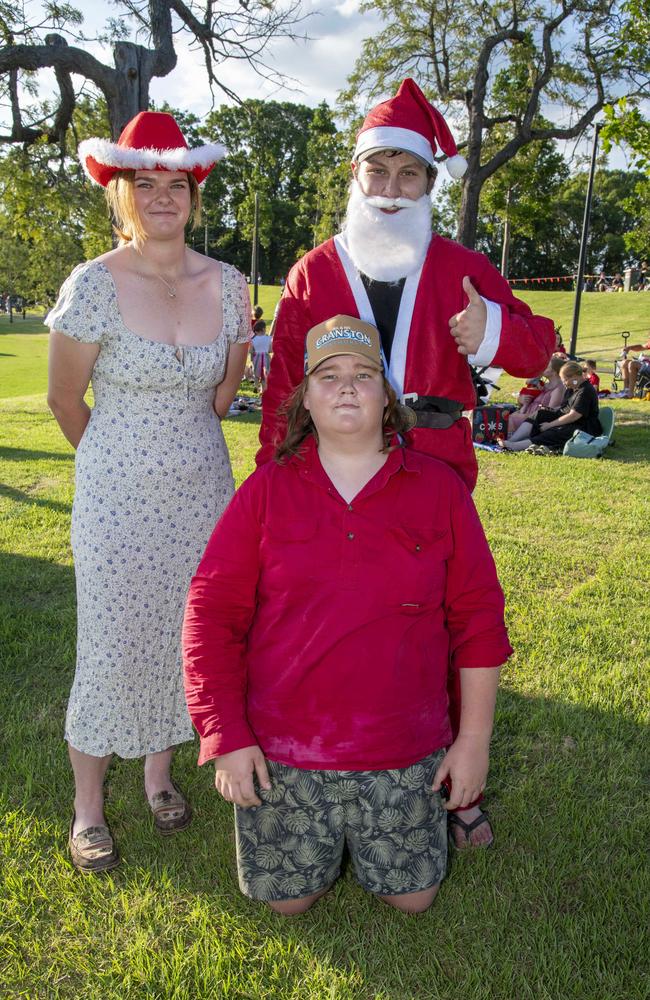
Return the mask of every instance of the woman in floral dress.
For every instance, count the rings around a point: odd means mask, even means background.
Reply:
[[[66,438],[76,449],[76,487],[72,519],[72,540],[77,586],[78,620],[77,666],[67,711],[66,732],[76,789],[69,844],[73,865],[81,871],[104,871],[119,863],[119,854],[104,815],[103,781],[112,756],[144,757],[144,790],[160,834],[171,834],[187,827],[192,809],[169,776],[174,745],[193,739],[181,677],[180,632],[186,591],[212,528],[233,494],[233,478],[221,426],[240,381],[250,340],[249,297],[244,277],[232,267],[191,251],[185,244],[186,224],[200,215],[200,184],[226,151],[216,144],[190,150],[172,115],[144,111],[129,123],[116,144],[99,139],[83,142],[79,151],[86,172],[106,189],[120,245],[115,249],[73,270],[46,322],[51,327],[48,402]],[[91,409],[83,399],[91,381],[95,406]]]

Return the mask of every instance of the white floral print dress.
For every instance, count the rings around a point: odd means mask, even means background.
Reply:
[[[77,666],[66,717],[66,740],[81,752],[99,757],[113,752],[126,759],[164,750],[194,736],[184,698],[181,659],[181,629],[187,588],[215,524],[233,494],[234,487],[228,451],[213,403],[215,388],[223,378],[230,344],[250,340],[250,303],[245,279],[237,270],[223,263],[223,329],[215,340],[204,346],[175,347],[141,337],[128,329],[120,316],[112,275],[100,261],[79,265],[63,285],[57,303],[44,322],[50,327],[81,342],[101,345],[92,376],[94,408],[76,455],[76,487],[72,515],[72,545],[75,565],[78,609]]]

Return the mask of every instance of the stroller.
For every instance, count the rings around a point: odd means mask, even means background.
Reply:
[[[611,389],[614,393],[618,391],[618,385],[619,381],[623,381],[623,374],[621,364],[627,357],[628,352],[627,345],[630,335],[630,331],[624,331],[620,334],[624,341],[624,346],[619,357],[614,362],[614,366],[613,377],[611,385]]]

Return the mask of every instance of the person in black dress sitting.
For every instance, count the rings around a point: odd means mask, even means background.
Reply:
[[[594,436],[601,435],[602,429],[598,415],[599,408],[597,392],[586,377],[581,365],[576,362],[570,361],[562,366],[559,374],[567,390],[561,406],[557,408],[541,407],[530,422],[530,434],[522,440],[501,441],[501,445],[505,450],[518,451],[526,450],[530,445],[543,445],[554,451],[561,451],[576,430],[581,430]]]

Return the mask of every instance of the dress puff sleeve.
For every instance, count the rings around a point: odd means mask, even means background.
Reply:
[[[247,283],[243,274],[230,265],[222,264],[224,269],[222,287],[224,317],[232,316],[234,321],[232,325],[228,324],[225,332],[230,343],[245,343],[251,340],[253,333],[251,326],[251,312],[250,297]]]
[[[99,343],[108,332],[109,324],[107,305],[107,271],[93,262],[79,264],[64,282],[55,305],[45,318],[44,322],[49,328],[62,333],[81,343]]]

